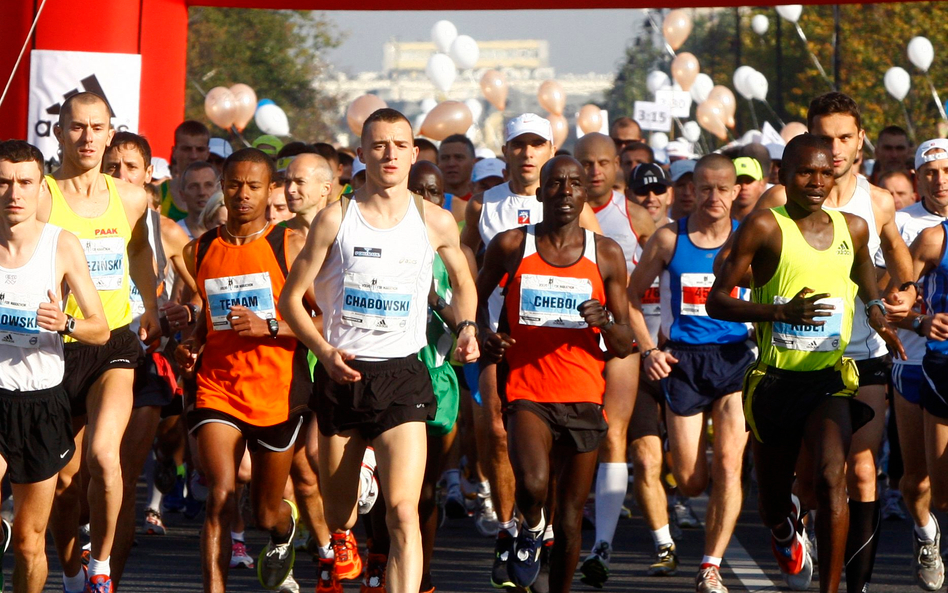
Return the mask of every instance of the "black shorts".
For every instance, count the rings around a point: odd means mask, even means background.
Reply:
[[[876,385],[888,385],[890,381],[892,365],[891,357],[887,354],[882,356],[873,358],[855,361],[859,371],[859,383],[860,387]]]
[[[770,444],[786,444],[799,443],[803,437],[806,422],[811,413],[831,397],[842,397],[850,402],[852,429],[853,433],[874,418],[874,412],[871,407],[855,399],[855,393],[858,388],[858,377],[851,375],[848,384],[844,379],[842,369],[832,367],[815,371],[794,371],[775,368],[760,363],[748,369],[745,375],[743,393],[744,414],[748,429],[759,442]],[[852,373],[856,369],[849,363],[848,371]]]
[[[561,447],[581,453],[597,450],[607,433],[608,425],[601,405],[592,403],[543,403],[520,399],[507,403],[504,410],[504,422],[505,426],[510,415],[519,412],[531,412],[542,420],[547,426],[552,434],[554,447]]]
[[[106,371],[112,369],[135,369],[140,365],[145,355],[138,337],[126,326],[112,330],[108,343],[102,346],[87,345],[76,342],[69,342],[64,345],[64,355],[65,371],[63,386],[70,399],[72,417],[84,416],[87,412],[86,401],[88,391],[96,380]]]
[[[922,360],[923,379],[919,388],[920,403],[925,411],[939,418],[948,419],[948,384],[946,380],[948,376],[948,355],[927,349]]]
[[[362,379],[356,383],[340,384],[332,380],[322,364],[317,365],[313,395],[310,405],[316,416],[320,432],[327,437],[356,429],[363,438],[371,440],[392,428],[408,422],[428,422],[435,418],[437,404],[426,365],[414,354],[407,357],[382,361],[367,361],[351,360],[346,363],[361,373]]]
[[[0,453],[8,464],[8,474],[12,483],[29,484],[43,481],[55,475],[70,462],[75,451],[69,399],[61,384],[53,388],[25,392],[0,389]]]
[[[753,362],[756,357],[746,341],[727,344],[697,345],[668,342],[664,349],[680,361],[671,365],[671,373],[661,381],[662,391],[668,408],[678,416],[692,416],[708,410],[715,401],[728,394],[741,391],[744,372]]]
[[[262,448],[274,452],[280,452],[285,451],[293,447],[305,423],[305,417],[308,413],[295,415],[286,421],[275,425],[262,427],[252,425],[224,412],[208,408],[194,408],[187,413],[187,425],[190,433],[196,436],[202,426],[211,423],[219,423],[228,425],[239,431],[244,438],[251,453],[255,453]]]
[[[152,407],[164,407],[171,403],[175,394],[175,386],[170,381],[174,381],[174,377],[160,374],[154,357],[163,355],[158,353],[146,354],[143,363],[136,368],[133,392],[133,408]]]

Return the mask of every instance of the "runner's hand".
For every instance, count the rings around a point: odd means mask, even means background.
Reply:
[[[156,311],[146,309],[140,317],[140,326],[138,334],[140,340],[147,345],[159,339],[162,334],[159,320],[158,320]]]
[[[266,321],[249,309],[240,305],[233,305],[227,317],[233,330],[243,337],[269,337],[269,329]]]
[[[593,327],[600,328],[613,320],[609,317],[608,313],[599,301],[595,299],[592,299],[582,302],[578,307],[578,311],[583,317],[588,326]]]
[[[454,353],[454,357],[458,362],[465,363],[475,362],[480,357],[479,347],[475,332],[465,328],[458,337],[457,342],[457,346]]]
[[[902,360],[907,360],[907,356],[905,352],[897,331],[887,320],[885,315],[876,307],[871,307],[869,311],[868,323],[879,335],[885,341],[890,352],[896,357]]]
[[[346,362],[356,357],[352,354],[339,349],[333,348],[328,355],[318,357],[320,363],[324,365],[331,379],[337,383],[342,384],[354,383],[362,379],[361,373],[349,366]]]
[[[895,323],[906,317],[908,313],[916,303],[912,298],[912,294],[907,291],[894,291],[885,297],[884,302],[886,310],[886,317],[890,322]]]
[[[484,340],[482,356],[490,363],[498,363],[504,356],[506,350],[517,342],[505,333],[496,333],[490,332]]]
[[[182,330],[189,325],[190,317],[190,311],[185,305],[169,302],[163,305],[158,309],[164,313],[172,332],[177,332]]]
[[[189,372],[194,368],[201,348],[195,339],[189,338],[177,346],[174,353],[175,359],[184,372]]]
[[[929,338],[936,341],[944,341],[948,340],[948,314],[942,313],[938,313],[932,316],[929,316],[923,321],[921,326],[923,334]]]
[[[66,316],[62,311],[59,305],[56,295],[52,290],[48,290],[48,296],[51,302],[41,302],[37,310],[37,325],[41,328],[50,331],[60,332],[64,330],[67,320]]]
[[[647,376],[650,380],[657,381],[667,377],[671,371],[671,365],[680,362],[670,353],[657,349],[644,359],[643,364]]]
[[[827,293],[822,293],[807,297],[813,290],[809,288],[804,288],[787,303],[778,306],[778,321],[799,325],[808,325],[821,326],[826,322],[815,320],[819,317],[827,317],[832,315],[833,306],[828,304],[817,304],[816,301],[831,296]]]

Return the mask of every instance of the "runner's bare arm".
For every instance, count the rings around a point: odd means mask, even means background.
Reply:
[[[657,349],[646,324],[641,301],[642,297],[662,271],[666,268],[672,257],[676,246],[676,234],[673,225],[665,225],[657,231],[646,244],[641,258],[630,278],[628,292],[630,307],[630,325],[641,353],[649,355],[643,357],[643,366],[648,377],[653,380],[658,380],[668,375],[671,370],[670,364],[678,362],[671,354]]]
[[[592,231],[598,234],[603,235],[602,230],[594,211],[590,205],[586,203],[579,217],[579,222],[581,227]]]
[[[932,271],[938,264],[942,257],[945,240],[944,226],[940,224],[923,230],[913,242],[909,249],[912,260],[914,279],[920,279]],[[927,337],[942,341],[948,339],[948,316],[942,314],[925,316],[921,323],[920,332]],[[906,329],[913,329],[912,323],[918,315],[913,312],[896,324]]]
[[[913,280],[911,256],[895,222],[895,210],[893,198],[887,190],[874,186],[869,186],[873,211],[879,230],[882,252],[886,267],[886,271],[890,277],[890,283],[895,289],[888,292],[886,296],[890,319],[900,319],[905,317],[914,305],[918,295],[913,285],[902,291],[897,288]]]
[[[516,343],[507,333],[496,333],[491,330],[488,303],[491,295],[505,274],[513,273],[519,264],[523,249],[524,233],[520,227],[497,234],[487,247],[481,269],[476,279],[478,304],[477,321],[482,337],[482,356],[491,362],[498,362],[503,356],[506,349]]]
[[[161,237],[164,251],[175,272],[176,278],[180,277],[187,287],[192,291],[196,291],[195,281],[188,270],[183,257],[184,248],[189,242],[188,236],[182,228],[170,218],[161,215]]]
[[[132,231],[132,235],[127,247],[129,275],[139,290],[145,310],[140,318],[139,338],[148,345],[161,336],[161,331],[157,313],[157,281],[155,272],[154,254],[149,242],[146,222],[148,197],[143,188],[115,179],[116,188],[122,200]]]
[[[465,225],[461,233],[460,241],[476,254],[480,249],[482,242],[479,229],[479,221],[483,207],[483,194],[481,193],[473,196],[468,202],[465,211]]]
[[[634,340],[629,323],[629,311],[627,283],[628,274],[625,257],[621,247],[613,240],[603,236],[596,236],[596,245],[598,266],[603,279],[606,299],[605,307],[613,316],[612,324],[604,313],[602,304],[592,299],[580,305],[580,311],[589,326],[600,328],[608,350],[617,357],[624,358],[631,354],[634,346]]]
[[[441,257],[449,276],[453,294],[451,306],[455,319],[459,322],[475,320],[477,307],[477,296],[474,281],[469,270],[467,261],[461,249],[457,225],[452,213],[425,201],[425,217],[431,243]],[[462,363],[474,362],[480,356],[476,336],[476,326],[466,326],[458,335],[455,358]]]
[[[75,330],[69,335],[77,340],[86,344],[103,345],[109,340],[110,332],[100,298],[95,288],[82,247],[76,236],[64,229],[60,234],[57,245],[56,268],[60,279],[59,286],[65,282],[82,312],[83,318],[76,318]],[[60,307],[61,296],[50,290],[48,295],[50,299],[50,303],[41,303],[37,317],[37,322],[40,327],[52,331],[60,331],[65,328],[66,318]]]
[[[627,212],[628,212],[632,229],[637,235],[639,244],[644,247],[648,240],[656,232],[656,227],[654,222],[646,209],[630,200],[627,199]]]
[[[765,191],[761,196],[754,208],[756,210],[763,210],[784,205],[787,203],[785,186],[778,184]]]

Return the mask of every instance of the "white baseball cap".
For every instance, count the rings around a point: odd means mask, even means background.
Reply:
[[[671,163],[670,168],[670,176],[673,182],[677,182],[684,175],[694,172],[697,162],[691,159],[682,159]]]
[[[767,148],[770,157],[772,161],[781,161],[783,157],[785,146],[784,144],[774,143],[769,143],[764,146]]]
[[[226,140],[222,138],[215,137],[210,139],[209,144],[209,152],[225,159],[233,153],[233,148]]]
[[[353,159],[351,170],[350,179],[356,175],[356,174],[365,170],[365,164],[357,154]]]
[[[496,158],[486,158],[475,163],[472,172],[472,182],[476,182],[489,177],[503,177],[506,166],[504,162]]]
[[[153,179],[159,180],[172,177],[169,164],[167,160],[161,157],[153,157],[151,161],[153,168]]]
[[[496,153],[492,150],[488,148],[484,147],[480,147],[475,149],[475,158],[483,159],[487,159],[496,158]]]
[[[937,160],[948,159],[948,139],[937,138],[926,141],[919,145],[915,157],[915,168],[917,172],[923,164]],[[941,152],[926,155],[925,153],[935,149],[941,149]]]
[[[546,119],[539,116],[533,113],[525,113],[507,122],[506,129],[505,142],[508,142],[521,135],[530,133],[535,134],[550,142],[553,142],[553,132],[551,123]]]

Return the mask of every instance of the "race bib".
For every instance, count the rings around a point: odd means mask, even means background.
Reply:
[[[232,306],[244,306],[263,319],[276,318],[275,302],[269,272],[250,274],[218,278],[212,278],[205,280],[205,289],[213,330],[230,330],[231,326],[227,318]]]
[[[29,296],[0,290],[0,344],[14,346],[20,348],[35,348],[39,346],[39,335],[42,330],[37,324],[37,311],[39,304],[45,300],[36,299]]]
[[[105,237],[107,238],[87,239],[80,240],[85,254],[92,279],[97,290],[120,290],[125,273],[125,258],[126,250],[125,241],[120,237]]]
[[[141,294],[134,282],[130,282],[130,291],[129,295],[131,312],[134,318],[139,318],[144,313],[145,309]]]
[[[845,309],[841,298],[824,298],[815,302],[819,304],[827,304],[833,306],[832,316],[818,318],[825,323],[821,325],[798,325],[775,321],[772,325],[772,342],[774,346],[792,350],[814,352],[825,352],[838,350],[841,343],[842,320]],[[792,299],[776,295],[773,301],[775,305],[784,304]]]
[[[342,314],[341,319],[345,325],[368,330],[386,332],[405,331],[408,327],[413,295],[415,288],[413,282],[400,282],[394,279],[366,274],[350,273],[345,273]]]
[[[592,298],[592,283],[590,279],[561,277],[529,274],[525,274],[521,276],[519,321],[521,325],[581,329],[587,328],[587,324],[577,309],[580,304]]]
[[[651,316],[655,317],[660,316],[660,282],[657,277],[645,292],[640,301],[642,306],[642,311],[644,316]]]
[[[706,305],[710,291],[715,279],[714,273],[683,273],[680,278],[681,288],[681,315],[702,316],[707,316]],[[731,292],[731,296],[735,298],[741,298],[739,290],[736,286]]]

